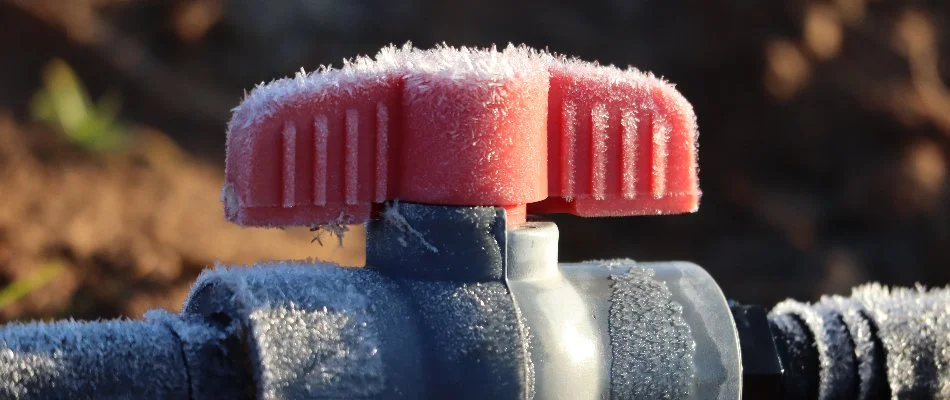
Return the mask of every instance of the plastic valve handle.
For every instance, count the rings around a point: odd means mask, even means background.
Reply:
[[[670,84],[650,74],[572,60],[522,47],[509,46],[505,50],[440,47],[432,50],[386,47],[374,58],[357,58],[340,69],[327,69],[259,86],[236,108],[228,129],[226,177],[223,199],[228,219],[243,225],[276,226],[366,222],[371,216],[373,205],[393,200],[440,205],[526,207],[528,213],[569,213],[581,216],[616,216],[691,212],[697,210],[700,194],[697,175],[697,127],[692,107]]]

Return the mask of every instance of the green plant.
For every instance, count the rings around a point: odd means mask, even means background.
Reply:
[[[33,97],[30,108],[32,119],[55,126],[70,140],[91,151],[110,151],[119,149],[125,146],[127,130],[117,119],[120,103],[118,97],[114,95],[103,96],[97,102],[93,102],[83,84],[69,65],[60,59],[54,59],[44,67],[42,75],[43,85]]]
[[[15,302],[25,296],[41,288],[63,271],[65,267],[64,263],[59,260],[52,260],[42,265],[27,275],[18,278],[0,290],[0,310]]]

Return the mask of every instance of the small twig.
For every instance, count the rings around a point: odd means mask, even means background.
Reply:
[[[336,221],[329,223],[310,227],[310,232],[317,232],[311,242],[311,243],[316,242],[322,247],[324,245],[321,238],[322,232],[328,232],[331,236],[331,237],[335,235],[338,239],[338,244],[341,248],[343,245],[343,238],[345,233],[349,231],[349,226],[343,223],[343,217],[341,213],[341,217]]]

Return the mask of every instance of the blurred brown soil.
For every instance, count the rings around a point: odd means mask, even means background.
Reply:
[[[62,58],[74,68],[95,97],[114,89],[122,94],[123,119],[161,130],[200,161],[162,161],[162,150],[150,159],[138,153],[101,159],[69,151],[44,128],[14,123],[8,117],[0,129],[0,266],[1,284],[51,259],[67,259],[71,271],[42,292],[0,312],[2,318],[61,315],[96,317],[138,313],[150,304],[175,306],[198,270],[218,257],[227,261],[315,256],[321,251],[306,234],[238,230],[224,222],[217,201],[227,111],[255,84],[359,54],[371,54],[387,43],[491,45],[515,42],[621,66],[634,65],[670,79],[694,106],[700,123],[702,206],[698,214],[658,218],[592,219],[554,216],[561,229],[560,256],[567,261],[613,257],[653,260],[685,259],[699,263],[717,279],[727,295],[741,301],[771,304],[783,298],[815,299],[822,294],[847,292],[851,286],[871,279],[896,285],[950,284],[950,2],[938,0],[903,2],[868,0],[709,1],[705,0],[552,0],[539,2],[419,0],[278,1],[168,0],[0,0],[0,110],[9,110],[20,123],[29,120],[28,101],[39,85],[39,71],[51,58]],[[166,148],[164,139],[140,146]]]
[[[314,258],[359,266],[361,232],[349,232],[345,246],[340,248],[335,240],[323,240],[324,246],[311,242],[313,234],[306,229],[273,230],[241,228],[225,221],[218,197],[223,175],[219,169],[193,160],[162,134],[142,128],[134,129],[132,150],[118,154],[89,154],[62,139],[56,132],[32,125],[18,126],[9,115],[0,114],[0,271],[0,287],[50,262],[63,263],[67,269],[20,301],[0,310],[0,319],[60,316],[87,318],[137,316],[152,307],[178,308],[198,272],[218,261],[227,264],[247,264],[258,260]]]

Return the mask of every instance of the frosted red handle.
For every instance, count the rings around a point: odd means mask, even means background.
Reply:
[[[395,199],[428,204],[517,206],[526,204],[530,213],[564,212],[584,216],[612,216],[690,212],[696,210],[700,193],[696,171],[696,122],[691,106],[671,85],[649,74],[565,59],[521,47],[510,47],[502,51],[443,48],[424,50],[391,47],[383,49],[374,59],[360,58],[339,69],[300,75],[257,87],[236,109],[228,130],[226,180],[223,197],[228,218],[241,224],[273,226],[363,222],[369,218],[373,204]]]

